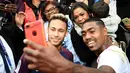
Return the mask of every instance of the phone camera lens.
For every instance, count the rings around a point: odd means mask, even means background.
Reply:
[[[31,26],[27,25],[26,24],[26,28],[29,28]]]
[[[38,32],[34,31],[32,32],[33,36],[36,36],[38,34],[36,33]]]

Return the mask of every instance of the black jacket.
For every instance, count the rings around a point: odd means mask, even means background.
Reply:
[[[117,13],[121,18],[122,19],[126,17],[130,18],[130,8],[129,10],[130,6],[130,0],[117,0]],[[130,35],[130,31],[126,31],[120,26],[123,26],[125,28],[123,23],[121,22],[116,33],[117,35],[117,41],[125,41],[126,42],[127,41],[125,36],[124,32],[128,32]],[[126,50],[126,54],[130,62],[130,41],[128,44],[127,42],[128,48]]]
[[[64,14],[69,14],[70,12],[70,8],[69,8],[71,4],[71,3],[75,3],[75,0],[60,0],[60,3],[59,3],[62,9],[64,9]]]
[[[25,31],[21,31],[15,24],[11,23],[7,24],[4,24],[4,25],[0,31],[0,34],[5,40],[11,48],[14,55],[16,64],[18,63],[19,59],[23,53],[23,48],[26,46],[23,42],[24,37],[25,39],[24,32]]]

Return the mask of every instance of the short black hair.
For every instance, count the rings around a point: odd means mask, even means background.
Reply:
[[[105,27],[105,25],[103,21],[99,18],[90,18],[84,22],[83,25],[88,22],[94,22],[101,27]]]
[[[65,22],[66,26],[66,31],[68,28],[68,21],[67,17],[64,16],[66,15],[60,13],[52,15],[49,21],[49,25],[47,26],[49,26],[51,21],[54,20],[58,19],[64,22]]]
[[[104,18],[108,16],[109,14],[109,5],[106,3],[102,1],[101,1],[94,3],[92,7],[92,12],[94,16],[95,17]]]

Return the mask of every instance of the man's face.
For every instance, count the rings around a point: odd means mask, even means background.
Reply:
[[[59,46],[60,46],[67,32],[66,27],[67,27],[65,22],[61,21],[62,20],[54,19],[56,20],[51,20],[50,25],[49,23],[48,34],[49,40],[53,45],[58,47]]]
[[[102,48],[105,41],[105,38],[107,34],[107,31],[105,27],[100,27],[100,26],[95,23],[97,22],[88,22],[84,24],[82,28],[82,33],[83,39],[85,43],[90,49],[92,51],[97,51],[102,49],[100,48]]]
[[[45,13],[44,11],[45,14],[47,19],[50,20],[50,17],[54,14],[60,13],[58,12],[60,11],[56,8],[57,7],[52,4],[48,4],[45,9]]]
[[[86,21],[89,17],[88,13],[86,12],[88,11],[86,11],[82,8],[79,7],[77,8],[73,11],[74,19],[75,23],[79,26],[82,27],[82,23]]]

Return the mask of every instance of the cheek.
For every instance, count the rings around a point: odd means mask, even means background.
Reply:
[[[104,35],[100,34],[96,40],[99,41],[97,42],[101,44],[105,42],[102,41],[104,41],[104,37],[101,37]]]
[[[54,31],[53,33],[50,29],[50,31],[48,31],[48,35],[49,37],[53,36]]]
[[[84,42],[85,42],[85,38],[86,37],[82,36]]]
[[[63,39],[64,39],[65,35],[65,33],[59,33],[60,38]]]
[[[46,15],[46,17],[49,21],[49,15]]]
[[[87,15],[85,16],[84,17],[85,20],[89,19],[89,16]]]

